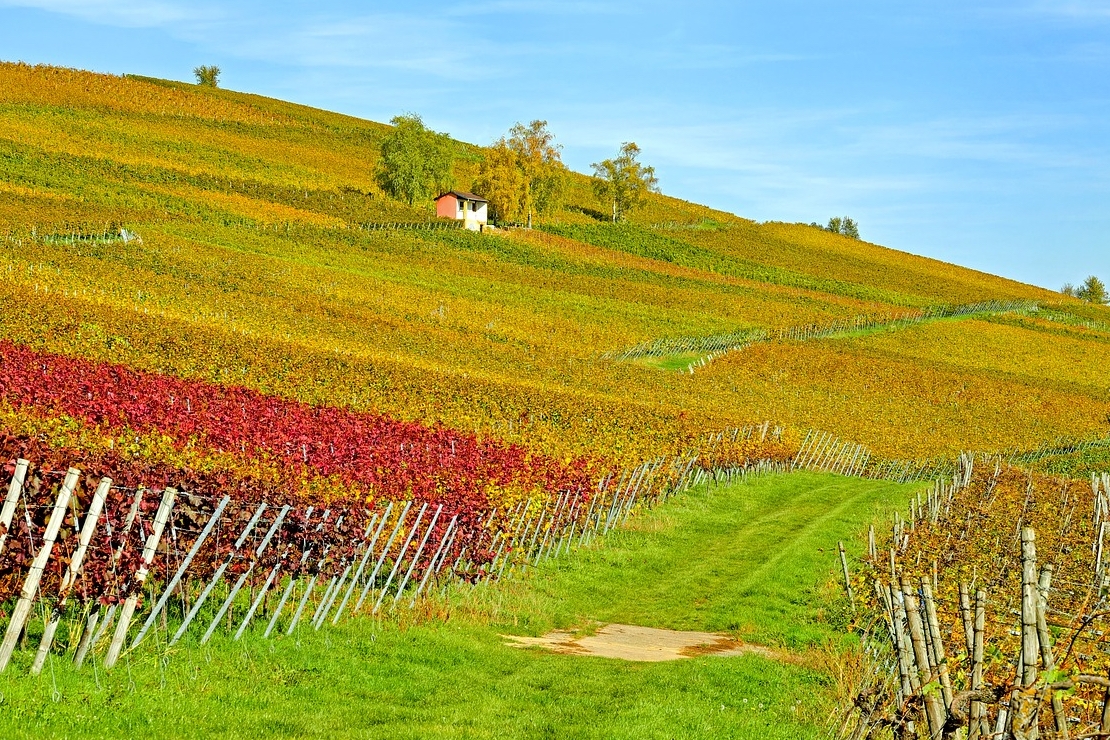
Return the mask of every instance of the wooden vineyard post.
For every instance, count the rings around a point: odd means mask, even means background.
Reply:
[[[59,597],[44,628],[39,648],[32,666],[31,673],[36,675],[41,672],[52,645],[54,636],[60,622],[62,611],[67,601],[70,590],[80,574],[86,552],[94,533],[107,496],[113,481],[105,476],[101,481],[95,492],[79,535],[77,548],[68,566],[59,589]]]
[[[971,691],[980,691],[983,687],[985,615],[986,611],[986,592],[978,589],[976,593],[973,632],[973,648],[971,652]],[[978,740],[983,734],[986,716],[985,705],[979,701],[971,701],[969,715],[969,740]]]
[[[930,664],[922,618],[918,607],[916,594],[912,590],[908,580],[904,576],[901,585],[906,612],[919,687],[930,683]],[[931,736],[938,737],[944,725],[944,714],[935,692],[925,694],[924,699],[925,711]]]
[[[124,602],[114,636],[104,661],[104,667],[109,670],[113,667],[119,656],[137,606],[142,584],[145,582],[164,528],[176,498],[176,491],[170,487],[164,491],[155,519],[152,531],[147,540],[142,554],[139,568],[134,577],[134,589]]]
[[[53,551],[54,544],[66,515],[66,511],[70,498],[80,476],[80,471],[74,468],[70,468],[56,499],[43,539],[43,543],[29,569],[22,588],[20,596],[13,611],[3,641],[0,645],[0,673],[6,669],[24,626],[29,616],[44,571]]]
[[[964,629],[968,656],[972,655],[974,648],[974,624],[969,595],[969,587],[962,581],[959,585],[959,602],[961,618]]]
[[[1039,655],[1039,639],[1037,631],[1037,616],[1039,596],[1037,585],[1035,531],[1029,527],[1022,527],[1021,532],[1022,592],[1021,611],[1021,642],[1019,668],[1017,675],[1017,689],[1012,696],[1009,722],[1012,733],[1030,731],[1029,738],[1035,738],[1038,701],[1033,689],[1037,681],[1037,663]],[[1032,721],[1032,727],[1026,727]]]
[[[132,649],[140,643],[160,612],[164,609],[172,593],[183,577],[193,560],[219,520],[231,498],[226,494],[219,503],[187,555],[178,568],[174,575],[164,589],[160,598],[151,612],[131,645]]]
[[[932,593],[931,583],[929,577],[921,577],[923,599],[930,644],[932,649],[933,664],[935,665],[941,686],[945,709],[950,707],[953,699],[953,689],[948,669],[939,622]]]
[[[1100,736],[1110,736],[1110,683],[1108,683],[1103,696],[1103,705],[1100,726]]]
[[[97,645],[113,621],[118,605],[114,603],[105,610],[98,608],[89,615],[86,626],[79,643],[74,659],[75,667],[80,668],[83,664],[90,649]],[[145,489],[140,487],[135,490],[129,510],[122,529],[123,541],[119,549],[113,549],[110,561],[113,568],[119,561],[126,549],[126,539],[138,515]]]
[[[910,638],[906,629],[907,617],[903,595],[899,587],[893,582],[887,589],[891,601],[896,635],[895,640],[898,659],[903,701],[915,696],[920,691],[921,686],[918,674],[914,669],[914,659]],[[912,719],[907,724],[906,730],[912,736],[915,731]]]
[[[898,608],[894,588],[882,585],[877,582],[877,586],[884,601],[888,606],[889,623],[893,648],[894,648],[899,675],[899,683],[900,703],[909,697],[912,690],[910,682],[908,667],[905,650],[904,625],[902,611]]]
[[[843,542],[839,540],[838,545],[839,555],[842,567],[846,591],[852,611],[855,611],[854,593],[851,585],[850,574]]]
[[[17,460],[16,467],[5,498],[3,506],[0,510],[0,554],[3,551],[10,532],[10,528],[19,500],[29,466],[29,460],[21,458]]]
[[[1037,585],[1035,534],[1033,528],[1023,527],[1021,533],[1022,587],[1021,619],[1022,625],[1022,661],[1023,665],[1022,686],[1026,688],[1033,686],[1037,678],[1037,662],[1039,650],[1037,628],[1037,611],[1039,596]]]
[[[1052,564],[1048,564],[1042,569],[1038,586],[1037,623],[1038,642],[1040,647],[1043,669],[1050,674],[1056,670],[1055,660],[1052,649],[1051,635],[1047,623],[1047,598],[1051,587],[1053,568]],[[1061,740],[1069,740],[1069,731],[1062,699],[1058,693],[1049,689],[1056,731]]]

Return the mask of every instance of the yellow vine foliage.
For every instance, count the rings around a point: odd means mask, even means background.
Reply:
[[[1084,369],[1104,366],[1105,335],[1098,315],[1059,319],[1055,314],[930,324],[921,328],[810,342],[764,342],[727,355],[691,375],[646,364],[605,361],[602,355],[658,338],[699,337],[898,315],[912,307],[1000,298],[1048,299],[1048,292],[799,225],[760,224],[655,194],[635,217],[643,243],[604,245],[537,231],[492,235],[365,228],[374,224],[434,222],[431,212],[386,199],[371,181],[383,125],[258,97],[182,84],[0,63],[0,156],[6,170],[0,189],[0,336],[48,350],[248,387],[306,401],[375,411],[517,441],[553,455],[595,455],[615,462],[635,461],[695,446],[707,431],[771,419],[795,429],[828,428],[890,457],[928,456],[972,448],[1032,447],[1056,436],[1084,436],[1105,431],[1106,392]],[[595,228],[587,178],[573,176],[566,208],[549,220]],[[477,170],[478,150],[460,145],[460,185]],[[110,235],[123,226],[143,239],[126,243]],[[758,266],[751,277],[727,269],[740,263]],[[669,249],[708,260],[694,265]]]

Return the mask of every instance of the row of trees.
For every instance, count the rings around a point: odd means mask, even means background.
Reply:
[[[1061,291],[1063,294],[1081,299],[1088,302],[1098,304],[1107,304],[1110,300],[1105,284],[1098,277],[1091,275],[1080,286],[1076,287],[1069,283],[1064,285]]]
[[[486,150],[473,186],[478,193],[489,200],[491,210],[497,221],[525,223],[530,227],[534,217],[550,214],[563,205],[567,192],[569,171],[561,160],[561,147],[543,120],[534,120],[527,125],[518,123]],[[392,118],[393,129],[383,139],[376,177],[384,191],[412,205],[429,200],[437,194],[455,187],[453,167],[457,149],[449,135],[428,130],[419,115],[408,114]],[[654,169],[639,162],[640,148],[633,142],[625,142],[616,157],[593,164],[592,191],[606,206],[614,223],[624,220],[630,212],[643,205],[649,192],[660,192]]]
[[[828,231],[856,239],[860,239],[860,236],[857,222],[846,216],[844,217],[836,217],[830,218],[828,225],[824,228]]]

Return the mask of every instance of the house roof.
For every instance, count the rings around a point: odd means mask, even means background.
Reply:
[[[451,190],[443,193],[435,199],[437,201],[445,197],[450,195],[460,199],[469,200],[488,203],[488,200],[480,196],[470,193],[459,191]]]

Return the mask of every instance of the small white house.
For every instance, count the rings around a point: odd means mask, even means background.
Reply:
[[[488,201],[475,194],[457,191],[447,191],[435,199],[437,216],[464,221],[464,228],[471,230],[480,231],[488,221]]]

